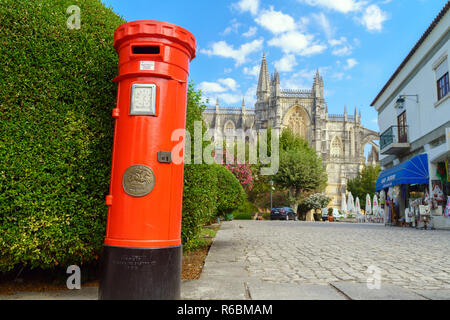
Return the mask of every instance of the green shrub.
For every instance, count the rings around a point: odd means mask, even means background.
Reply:
[[[189,247],[191,241],[195,241],[199,234],[203,225],[216,215],[217,189],[217,176],[216,169],[211,165],[204,164],[200,165],[190,164],[192,165],[185,165],[184,178],[183,204],[182,225],[182,242],[185,247]]]
[[[271,213],[267,212],[263,214],[262,217],[264,220],[270,220],[270,214]]]
[[[0,0],[0,7],[0,178],[0,269],[9,270],[19,264],[35,267],[50,268],[57,265],[78,264],[96,259],[102,246],[104,236],[107,208],[104,201],[109,189],[110,164],[114,122],[110,114],[116,103],[116,85],[111,81],[117,74],[118,57],[112,45],[114,30],[125,21],[104,6],[100,0],[61,0],[57,1],[41,0]],[[81,8],[81,30],[68,30],[66,23],[68,16],[65,10],[73,4]]]
[[[240,212],[236,213],[233,213],[233,216],[234,220],[252,220],[252,215],[249,213],[245,213]]]
[[[220,215],[225,215],[231,213],[242,205],[246,199],[246,195],[244,190],[242,186],[238,180],[229,170],[224,167],[220,165],[214,164],[213,166],[216,171],[218,184],[217,185],[217,213]]]
[[[252,203],[250,201],[246,200],[235,210],[234,209],[233,214],[242,213],[246,213],[250,214],[250,215],[258,212],[258,208]]]
[[[233,211],[233,215],[235,220],[250,220],[252,219],[252,215],[258,212],[258,210],[256,206],[252,203],[248,201],[244,201],[237,209]]]

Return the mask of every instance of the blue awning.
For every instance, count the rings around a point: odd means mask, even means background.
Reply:
[[[401,164],[380,173],[379,177],[376,184],[376,191],[377,191],[397,185],[408,184],[428,184],[429,182],[428,158],[427,154],[422,154],[411,159]]]

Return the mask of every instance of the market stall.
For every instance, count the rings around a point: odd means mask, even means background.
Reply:
[[[411,226],[425,228],[431,228],[431,214],[432,202],[428,191],[429,187],[429,181],[428,158],[427,154],[422,154],[380,173],[375,190],[379,192],[381,207],[384,212],[385,224],[396,226]]]

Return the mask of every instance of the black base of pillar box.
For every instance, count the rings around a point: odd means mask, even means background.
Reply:
[[[130,248],[107,246],[105,244],[104,248],[102,262],[102,270],[99,291],[99,300],[176,300],[180,299],[181,268],[182,250],[182,246],[162,248]]]

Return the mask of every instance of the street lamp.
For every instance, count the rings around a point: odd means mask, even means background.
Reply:
[[[274,184],[273,180],[270,180],[270,204],[271,202],[270,207],[271,211],[272,211],[273,205],[272,196],[272,192],[274,189],[273,184]]]
[[[408,97],[416,97],[416,103],[419,103],[419,96],[417,95],[400,95],[396,102],[395,107],[397,109],[402,109],[404,108],[405,98]]]

